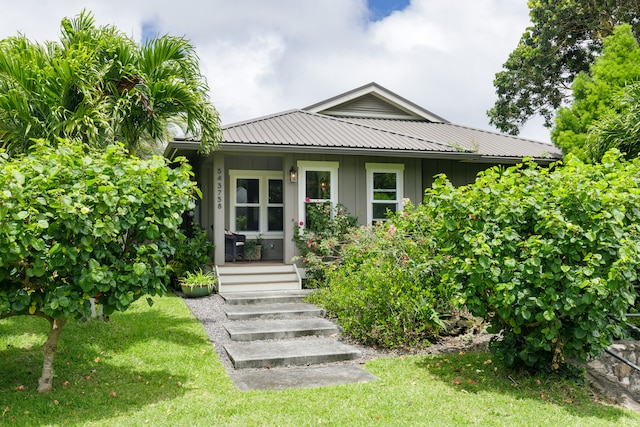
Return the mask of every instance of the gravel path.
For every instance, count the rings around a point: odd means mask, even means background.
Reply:
[[[232,342],[222,323],[227,321],[226,315],[223,310],[225,303],[222,297],[217,294],[213,294],[207,297],[199,298],[184,298],[186,303],[196,318],[200,320],[221,361],[227,372],[232,372],[234,368],[224,348],[225,344]],[[429,347],[417,349],[397,349],[391,350],[374,348],[369,346],[365,346],[352,342],[348,338],[342,337],[341,340],[356,347],[363,355],[357,362],[362,363],[379,357],[407,355],[434,354],[476,350],[485,350],[490,339],[491,335],[487,334],[481,334],[476,336],[454,337],[444,338]]]

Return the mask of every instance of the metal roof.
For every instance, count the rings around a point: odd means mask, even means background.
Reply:
[[[454,158],[467,161],[510,162],[519,162],[525,157],[530,157],[544,163],[560,159],[563,155],[559,148],[550,144],[488,131],[452,124],[372,82],[362,87],[306,108],[287,111],[229,125],[223,127],[223,140],[218,149],[224,151],[265,151],[331,153],[338,154],[362,154],[386,156],[407,156],[427,158]],[[186,139],[176,139],[167,147],[175,154],[177,150],[196,150],[199,142]],[[397,118],[404,114],[407,118]]]
[[[223,127],[224,140],[222,144],[241,144],[298,147],[312,147],[324,149],[350,149],[427,152],[457,152],[456,148],[448,144],[444,144],[417,136],[404,134],[393,131],[372,126],[366,123],[359,123],[346,119],[333,117],[301,110],[292,110],[286,112]]]

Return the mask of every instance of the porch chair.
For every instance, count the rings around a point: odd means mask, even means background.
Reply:
[[[237,234],[227,230],[225,233],[225,259],[226,261],[229,257],[232,262],[236,262],[237,258],[240,257],[244,260],[244,251],[246,239],[246,236],[242,234]]]

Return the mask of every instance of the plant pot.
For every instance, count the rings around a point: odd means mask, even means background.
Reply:
[[[213,288],[212,285],[208,285],[203,285],[195,286],[185,285],[181,285],[181,289],[185,297],[193,298],[207,296],[211,294]]]
[[[255,245],[255,246],[247,248],[245,250],[246,259],[250,261],[257,261],[261,260],[262,254],[262,245]]]

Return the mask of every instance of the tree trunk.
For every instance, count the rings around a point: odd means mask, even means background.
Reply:
[[[42,373],[42,375],[39,380],[38,391],[39,393],[52,391],[53,371],[53,362],[62,328],[66,322],[65,318],[58,319],[48,318],[51,328],[49,332],[47,340],[43,346],[44,358]]]

